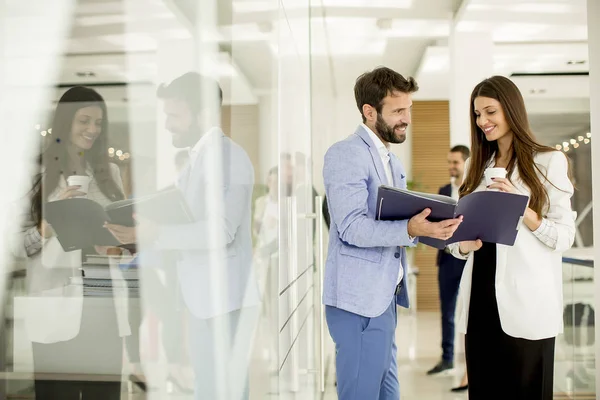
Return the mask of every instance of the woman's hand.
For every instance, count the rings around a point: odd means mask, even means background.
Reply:
[[[67,187],[60,193],[59,198],[61,200],[67,199],[69,198],[85,196],[87,194],[85,193],[77,190],[81,188],[81,186],[77,185],[75,186],[69,186]]]
[[[464,241],[459,243],[459,250],[462,255],[466,255],[470,253],[478,250],[482,247],[483,243],[479,238],[478,240],[474,241]]]
[[[45,219],[42,219],[39,226],[37,227],[38,231],[42,237],[46,239],[50,238],[53,234],[53,231],[51,227],[47,222]]]
[[[488,189],[494,189],[507,193],[518,193],[516,189],[510,181],[509,179],[505,178],[492,178],[494,182],[492,185],[488,186]]]

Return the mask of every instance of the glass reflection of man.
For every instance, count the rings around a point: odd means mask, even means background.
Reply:
[[[177,148],[189,148],[189,162],[178,177],[177,184],[195,218],[194,223],[158,226],[147,220],[138,220],[138,229],[155,249],[178,253],[177,268],[181,293],[188,313],[188,337],[195,377],[195,399],[248,399],[248,363],[259,300],[258,291],[252,270],[251,199],[254,181],[253,167],[246,152],[223,133],[219,126],[222,92],[218,82],[190,71],[159,89],[157,94],[164,102],[167,129],[172,135],[172,143]],[[122,241],[131,241],[131,230],[109,225],[111,232]]]

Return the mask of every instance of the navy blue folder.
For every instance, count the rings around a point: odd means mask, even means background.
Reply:
[[[514,245],[520,224],[528,204],[529,196],[493,191],[487,191],[475,192],[461,198],[458,202],[447,196],[415,192],[403,189],[384,186],[379,186],[376,216],[380,220],[403,220],[408,219],[428,208],[432,210],[428,220],[434,222],[453,218],[463,215],[463,221],[452,237],[446,241],[425,237],[419,238],[420,242],[439,249],[456,242],[480,239],[485,242],[501,244],[510,246]]]

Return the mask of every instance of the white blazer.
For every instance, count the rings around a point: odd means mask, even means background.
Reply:
[[[25,262],[27,271],[26,282],[28,296],[15,301],[15,308],[24,313],[18,316],[24,319],[27,336],[30,341],[40,343],[53,343],[70,340],[77,336],[80,330],[83,305],[83,285],[69,284],[70,278],[81,279],[81,250],[64,252],[55,235],[44,241],[41,251],[28,257],[24,245],[26,230],[19,230],[10,237],[10,245],[14,257]],[[123,337],[131,334],[127,312],[127,289],[115,288],[113,299],[116,310],[119,335]],[[102,194],[95,180],[91,180],[87,198],[93,199],[105,207],[111,201]],[[66,180],[62,176],[55,191],[48,196],[49,201],[57,200],[59,195],[67,186]],[[121,191],[123,188],[119,170],[117,164],[110,164],[111,174]],[[122,274],[116,262],[110,265],[111,279],[122,279]],[[29,215],[30,199],[24,198],[17,206]],[[88,176],[94,172],[88,167]]]
[[[497,245],[496,277],[495,282],[498,311],[502,328],[505,333],[513,337],[534,340],[554,337],[563,332],[562,253],[572,246],[575,235],[575,223],[570,201],[574,188],[568,177],[568,163],[566,157],[561,151],[536,154],[534,161],[546,175],[547,180],[541,177],[549,197],[549,204],[543,212],[543,217],[555,223],[559,235],[555,250],[542,243],[522,222],[514,246]],[[462,311],[459,321],[458,328],[461,333],[466,333],[469,309],[474,258],[473,252],[464,258],[459,252],[459,245],[456,243],[448,247],[455,257],[467,260],[460,284]],[[518,171],[514,170],[511,180],[518,192],[530,196],[530,191],[520,179]],[[482,181],[476,191],[486,190],[485,180]],[[464,171],[468,171],[468,160]]]

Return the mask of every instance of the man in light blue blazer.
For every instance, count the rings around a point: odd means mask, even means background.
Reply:
[[[407,128],[411,121],[412,95],[418,88],[413,78],[408,79],[388,68],[380,67],[359,77],[354,88],[356,101],[363,120],[353,135],[331,147],[326,154],[323,174],[331,221],[329,247],[325,273],[323,301],[326,306],[326,317],[331,337],[335,343],[338,390],[338,397],[343,400],[396,400],[400,398],[396,359],[395,330],[397,321],[396,304],[405,307],[409,306],[405,275],[406,259],[405,247],[415,246],[419,237],[450,238],[461,222],[460,218],[433,223],[426,220],[431,210],[426,210],[409,220],[399,221],[378,221],[375,216],[377,193],[380,184],[406,188],[406,175],[401,163],[389,149],[389,144],[405,142]]]

